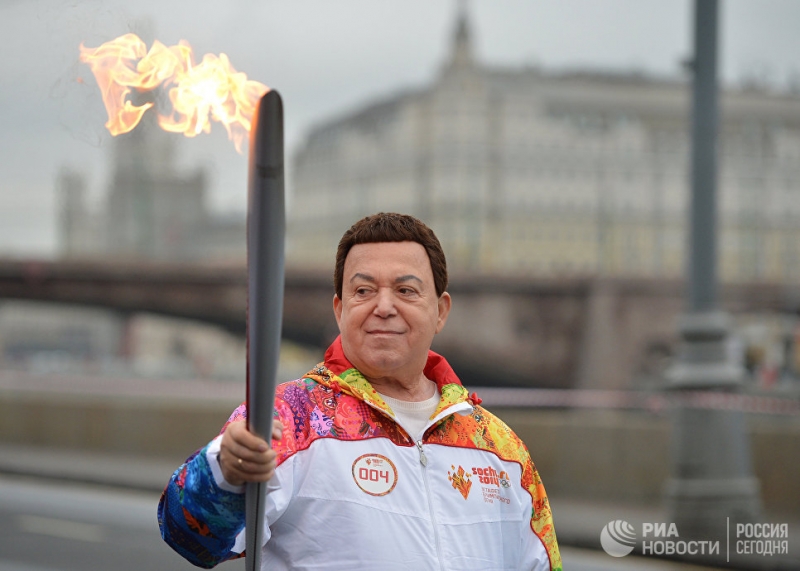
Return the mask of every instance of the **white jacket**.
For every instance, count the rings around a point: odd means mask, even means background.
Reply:
[[[304,378],[278,387],[275,410],[286,428],[281,442],[272,442],[280,461],[267,492],[265,542],[262,559],[264,570],[344,570],[365,569],[398,570],[561,570],[561,562],[546,493],[524,446],[507,426],[470,399],[444,359],[432,353],[425,374],[437,382],[443,397],[421,441],[414,442],[396,421],[393,412],[360,374],[344,358],[337,340],[328,352],[325,361]],[[244,491],[225,482],[218,465],[219,437],[177,471],[165,491],[158,509],[163,538],[193,563],[207,567],[240,554],[244,548]],[[230,419],[244,418],[244,409],[240,406]]]

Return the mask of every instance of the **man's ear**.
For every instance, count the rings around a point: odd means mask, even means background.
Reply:
[[[447,292],[443,292],[438,301],[438,318],[435,333],[439,333],[443,328],[446,323],[452,304],[451,296]]]
[[[342,311],[342,302],[338,295],[334,294],[333,299],[333,309],[337,325],[341,329],[340,323],[341,319]]]

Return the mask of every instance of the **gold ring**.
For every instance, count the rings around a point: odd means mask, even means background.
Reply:
[[[238,458],[238,462],[239,466],[242,466],[243,462],[244,461],[240,458]]]

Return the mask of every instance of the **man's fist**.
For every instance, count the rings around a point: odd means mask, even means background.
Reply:
[[[276,465],[276,454],[265,440],[249,432],[245,420],[239,420],[230,423],[223,434],[220,446],[220,451],[218,459],[224,477],[227,482],[236,486],[242,485],[248,482],[266,482],[273,476]],[[273,420],[272,439],[280,440],[282,436],[283,425],[277,420]]]

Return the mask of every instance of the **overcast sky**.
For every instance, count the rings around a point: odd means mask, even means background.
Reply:
[[[311,126],[402,89],[424,85],[435,76],[448,51],[458,0],[228,0],[224,2],[143,0],[127,3],[115,1],[0,0],[0,36],[6,43],[0,69],[0,256],[49,256],[56,252],[56,201],[53,181],[63,165],[85,172],[95,199],[105,192],[110,135],[104,131],[105,112],[94,83],[75,80],[89,75],[78,59],[78,44],[94,47],[140,26],[147,19],[156,37],[168,46],[186,38],[197,55],[226,52],[235,68],[280,91],[284,99],[288,155]],[[489,64],[514,67],[533,63],[552,70],[568,68],[633,69],[659,75],[678,75],[679,62],[691,52],[691,3],[686,0],[469,0],[468,5],[477,59]],[[800,2],[793,0],[722,0],[721,70],[724,81],[735,82],[755,74],[783,87],[800,72]],[[222,211],[244,211],[246,188],[246,158],[237,154],[220,126],[211,135],[180,141],[181,164],[188,168],[202,163],[210,174],[212,207]]]

